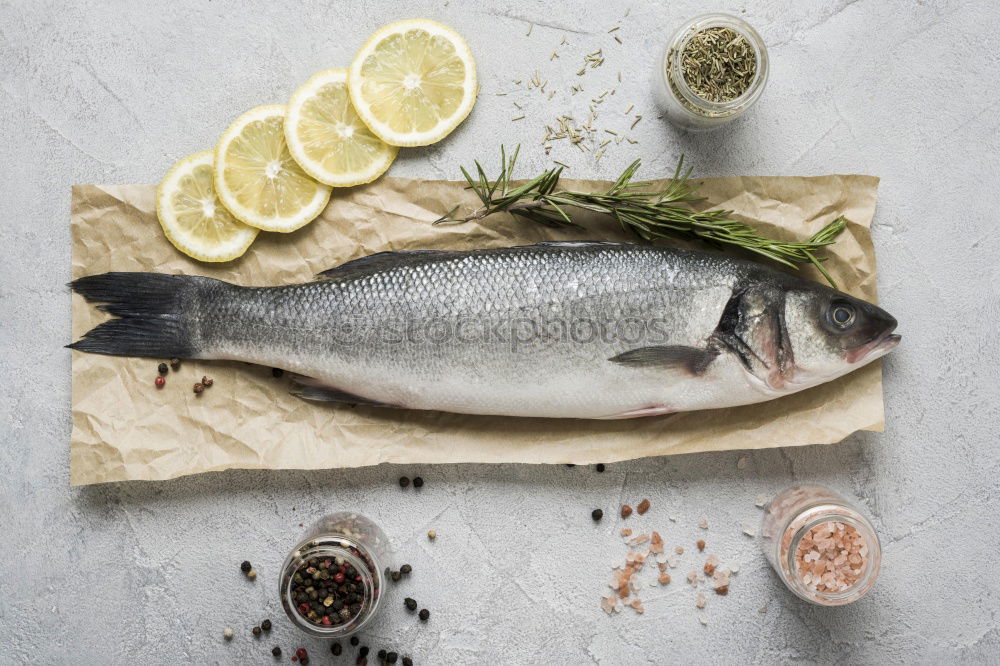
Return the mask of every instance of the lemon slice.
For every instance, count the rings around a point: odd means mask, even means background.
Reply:
[[[327,204],[331,188],[314,180],[296,163],[288,149],[283,129],[285,110],[283,105],[260,106],[240,116],[222,135],[215,150],[215,186],[222,203],[237,218],[245,223],[263,230],[279,232],[290,232],[303,226],[317,217]]]
[[[422,146],[441,140],[457,127],[470,113],[477,95],[477,85],[475,61],[465,40],[451,28],[427,19],[411,19],[390,24],[376,31],[356,55],[349,69],[348,85],[353,105],[364,122],[386,143],[399,146]]]
[[[385,143],[375,136],[360,118],[352,106],[346,84],[347,72],[343,69],[331,69],[316,74],[293,94],[286,111],[284,130],[290,152],[304,171],[317,180],[331,186],[345,187],[371,182],[387,170],[397,155],[398,148]]]
[[[215,191],[213,163],[214,151],[208,150],[183,158],[172,167],[157,188],[156,201],[157,215],[167,239],[181,252],[200,261],[213,262],[226,262],[242,256],[259,233],[258,229],[245,225],[233,217],[222,204]]]

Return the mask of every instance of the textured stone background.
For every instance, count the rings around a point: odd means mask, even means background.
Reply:
[[[3,221],[0,225],[0,467],[0,663],[268,663],[271,644],[303,644],[330,659],[318,642],[296,638],[276,605],[275,578],[280,560],[301,531],[297,524],[339,507],[355,507],[379,520],[415,573],[404,589],[434,612],[426,627],[404,614],[399,593],[365,642],[413,654],[419,663],[725,663],[785,661],[873,663],[997,662],[998,634],[998,342],[998,76],[997,4],[986,2],[721,2],[718,7],[744,16],[766,37],[772,62],[771,83],[752,116],[710,136],[683,136],[655,118],[648,82],[654,55],[678,23],[707,9],[696,0],[608,2],[477,1],[425,2],[35,2],[0,2],[0,143]],[[499,143],[525,142],[523,174],[546,164],[536,146],[544,124],[563,111],[584,115],[587,97],[565,95],[583,54],[604,46],[607,63],[582,78],[589,94],[612,86],[618,70],[625,81],[601,111],[610,118],[631,101],[645,117],[633,133],[641,143],[612,149],[601,163],[561,145],[554,154],[582,177],[611,177],[638,155],[649,175],[665,175],[683,151],[701,175],[867,173],[883,178],[874,228],[883,302],[900,320],[905,342],[886,362],[887,433],[854,435],[841,445],[752,453],[741,471],[737,453],[686,456],[612,465],[602,476],[587,468],[508,466],[381,467],[356,471],[214,474],[165,483],[127,483],[73,490],[68,487],[69,342],[69,190],[71,183],[156,182],[177,158],[209,146],[234,116],[255,104],[280,103],[316,69],[346,65],[371,29],[416,14],[444,20],[469,38],[481,71],[482,95],[470,119],[447,140],[429,149],[403,151],[393,174],[455,178],[459,164],[493,156]],[[754,496],[774,493],[796,480],[824,481],[854,496],[875,521],[885,545],[882,578],[871,596],[846,609],[820,609],[797,601],[778,583],[740,523],[759,519]],[[701,517],[710,520],[709,549],[742,568],[727,599],[709,598],[706,627],[699,624],[691,590],[680,583],[647,593],[646,614],[606,617],[597,605],[611,564],[624,558],[614,517],[594,526],[589,510],[647,496],[654,508],[634,525],[665,528],[669,544],[692,543]],[[559,95],[494,96],[537,68]],[[394,485],[400,473],[422,473],[428,484],[419,495]],[[248,629],[266,615],[277,621],[272,637],[257,644]],[[250,586],[235,568],[244,557],[256,562],[262,576]],[[512,123],[514,101],[524,100],[526,119]],[[225,624],[239,631],[231,645],[220,638]],[[620,24],[621,47],[605,31]],[[435,544],[422,536],[430,526],[441,535]]]

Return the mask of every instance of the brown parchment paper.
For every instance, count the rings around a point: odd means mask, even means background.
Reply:
[[[315,404],[288,395],[287,378],[274,379],[270,369],[239,363],[188,361],[169,375],[163,391],[153,387],[157,361],[73,353],[71,479],[73,485],[124,480],[157,480],[228,468],[329,468],[394,463],[502,462],[587,464],[666,454],[837,442],[858,429],[881,431],[883,424],[880,364],[874,363],[834,382],[770,402],[744,407],[622,421],[590,421],[492,417]],[[472,208],[476,199],[460,183],[387,177],[367,186],[338,191],[319,220],[290,235],[262,233],[243,259],[220,266],[200,263],[182,256],[163,237],[155,215],[155,185],[75,186],[72,193],[72,277],[112,271],[149,271],[206,275],[245,285],[271,285],[300,282],[344,261],[386,249],[467,248],[524,244],[547,239],[634,240],[608,220],[592,219],[586,231],[553,231],[498,215],[478,224],[434,228],[429,222],[456,203]],[[739,177],[701,180],[702,207],[729,207],[763,232],[790,239],[804,239],[841,213],[852,223],[831,251],[830,270],[845,291],[875,301],[875,257],[868,230],[876,202],[877,177],[835,174],[820,177]],[[108,316],[72,295],[72,331],[74,340]],[[214,386],[197,397],[190,388],[204,373],[214,377]],[[566,181],[571,187],[603,187],[602,182]]]

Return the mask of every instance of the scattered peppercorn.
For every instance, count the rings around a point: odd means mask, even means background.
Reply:
[[[240,566],[241,571],[245,574],[249,573],[253,567],[249,561],[243,561]]]
[[[161,389],[164,387],[165,383],[165,378],[162,376],[157,376],[154,381],[154,384],[156,388]]]
[[[282,655],[282,651],[280,647],[278,646],[273,647],[273,648],[271,652],[274,657],[279,657]]]
[[[407,656],[404,656],[402,659],[402,666],[413,666],[413,659]]]
[[[623,519],[629,517],[632,513],[632,509],[629,505],[625,504],[621,508],[621,516]]]
[[[699,551],[700,552],[704,551],[705,545],[706,545],[704,540],[703,539],[699,539],[696,543],[696,545]]]
[[[358,646],[359,644],[359,638],[356,636],[352,636],[349,641],[351,646]]]
[[[283,376],[284,372],[284,370],[280,368],[272,368],[272,376],[276,378],[279,378]]]
[[[648,499],[644,498],[638,505],[636,509],[639,515],[643,515],[649,510],[650,506],[650,502]]]
[[[258,637],[261,635],[262,630],[260,626],[257,626],[253,627],[252,632],[253,636]]]
[[[605,464],[601,463],[600,463],[596,465],[596,470],[599,474],[604,472],[606,468]]]
[[[415,611],[417,607],[417,603],[414,599],[410,598],[404,598],[404,606],[410,611]]]
[[[400,573],[404,575],[409,575],[412,571],[412,566],[409,564],[403,564],[400,569]]]
[[[592,511],[592,518],[595,522],[600,521],[603,517],[603,510],[599,508]]]
[[[410,482],[409,478],[405,476],[401,476],[398,482],[401,488],[405,488],[409,486]]]
[[[263,631],[268,632],[272,629],[272,624],[270,620],[269,619],[265,619],[260,625],[263,630]]]
[[[437,534],[435,530],[434,531],[433,529],[428,531],[427,535],[429,540],[433,540],[436,539]]]
[[[251,569],[246,575],[248,579],[252,581],[256,579],[257,575],[257,572],[253,569]]]
[[[420,477],[418,476],[413,479],[413,486],[416,488],[421,488],[424,484],[424,480]]]
[[[402,574],[398,571],[392,571],[390,575],[391,578],[393,582],[398,582],[401,578]]]
[[[204,387],[211,387],[214,383],[214,379],[206,376],[203,376],[201,383]]]
[[[396,663],[398,657],[398,653],[394,652],[388,652],[386,655],[386,663],[392,664]]]
[[[334,642],[331,647],[331,651],[334,656],[340,656],[342,653],[342,645],[338,642]]]
[[[371,649],[367,646],[361,646],[359,649],[358,654],[359,658],[363,658],[367,656],[370,650]]]
[[[166,363],[161,362],[158,366],[158,373],[161,375],[165,375],[168,371],[168,367]]]
[[[199,383],[195,383],[193,386],[193,391],[195,394],[199,394],[203,392],[205,388],[203,384]]]
[[[175,371],[179,370],[179,368],[181,364],[181,360],[178,358],[172,358],[170,361],[170,367]]]
[[[301,663],[306,663],[308,659],[308,651],[303,647],[299,647],[296,651],[295,655]]]
[[[228,641],[232,640],[235,634],[233,629],[229,627],[225,627],[223,633],[224,639]]]
[[[377,654],[378,659],[382,661],[384,661],[387,655],[387,654],[386,650],[382,649]]]
[[[422,621],[427,621],[430,615],[430,612],[426,608],[419,611],[419,619]]]

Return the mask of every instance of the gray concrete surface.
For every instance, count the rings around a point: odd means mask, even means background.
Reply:
[[[998,242],[1000,8],[992,2],[720,2],[717,6],[747,18],[765,37],[771,54],[772,81],[752,116],[717,134],[685,137],[655,119],[648,82],[653,58],[674,26],[707,8],[696,0],[550,3],[534,0],[403,2],[34,2],[0,2],[0,379],[0,663],[270,663],[270,646],[306,646],[325,664],[333,659],[320,642],[295,636],[275,601],[276,569],[304,523],[330,509],[353,506],[378,520],[415,570],[364,642],[398,650],[422,663],[998,663],[1000,648],[998,390]],[[544,124],[563,111],[585,111],[584,97],[495,96],[536,69],[561,91],[573,83],[582,55],[603,46],[607,63],[582,79],[590,91],[623,83],[603,112],[610,117],[631,101],[645,117],[634,132],[640,144],[615,148],[600,162],[560,146],[553,155],[584,177],[611,177],[638,155],[650,175],[666,175],[682,151],[701,175],[867,173],[883,178],[874,229],[884,306],[899,317],[905,342],[885,363],[887,432],[853,436],[839,445],[748,454],[745,469],[737,468],[738,453],[683,456],[612,465],[602,476],[587,468],[504,466],[381,467],[354,471],[213,474],[166,483],[130,483],[75,489],[68,486],[69,342],[69,189],[72,183],[156,182],[177,158],[209,146],[237,113],[260,103],[280,103],[316,69],[346,65],[367,34],[382,23],[418,14],[446,21],[467,36],[479,61],[483,93],[470,119],[437,147],[403,152],[392,174],[455,178],[458,166],[522,140],[525,174],[547,163],[536,146]],[[854,496],[877,524],[885,546],[882,577],[872,595],[845,609],[821,609],[795,600],[777,581],[740,523],[759,519],[753,500],[798,480],[824,481]],[[611,565],[624,557],[611,507],[646,496],[654,507],[637,525],[665,528],[668,544],[689,543],[702,534],[695,523],[707,517],[709,549],[742,568],[727,599],[710,598],[700,625],[691,590],[680,583],[647,592],[646,614],[608,617],[597,606]],[[401,596],[414,596],[434,614],[425,626],[404,614]],[[399,474],[422,474],[428,483],[419,495],[394,485]],[[266,615],[276,620],[273,635],[255,642],[248,629]],[[246,557],[262,572],[252,586],[236,570]],[[597,527],[588,515],[598,505],[610,515]],[[515,122],[512,101],[523,101],[525,120]],[[232,644],[221,640],[226,625],[238,630]],[[605,32],[619,24],[622,46]],[[441,535],[433,544],[423,536],[431,526]]]

